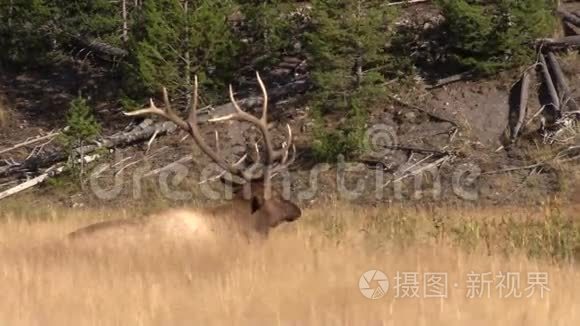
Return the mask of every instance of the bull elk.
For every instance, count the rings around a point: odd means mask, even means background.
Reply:
[[[251,164],[247,163],[249,156],[247,152],[236,163],[230,163],[221,154],[217,142],[215,151],[204,139],[197,120],[198,94],[198,82],[196,76],[194,80],[193,95],[190,113],[185,121],[172,108],[166,89],[163,88],[164,107],[159,109],[151,99],[148,108],[126,113],[127,116],[155,115],[171,121],[188,133],[200,149],[204,153],[223,170],[222,176],[227,172],[242,180],[230,203],[218,207],[194,209],[176,209],[142,219],[129,219],[106,221],[87,226],[69,234],[69,239],[84,238],[107,237],[122,234],[121,238],[130,235],[168,235],[172,237],[194,237],[201,238],[215,235],[220,232],[233,231],[244,236],[260,235],[267,236],[270,229],[282,223],[297,220],[301,215],[301,209],[292,202],[284,198],[272,188],[272,177],[286,168],[294,161],[296,150],[292,143],[293,137],[291,128],[287,124],[287,139],[279,148],[275,148],[267,120],[268,110],[268,95],[259,73],[255,73],[263,95],[263,105],[260,119],[242,110],[234,97],[231,84],[229,90],[229,95],[235,111],[228,115],[211,119],[210,122],[221,122],[231,120],[246,122],[256,127],[262,137],[265,149],[261,155],[258,145],[254,144],[258,159]],[[262,156],[264,162],[259,162]]]

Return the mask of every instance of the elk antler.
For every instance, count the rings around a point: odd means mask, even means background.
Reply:
[[[247,152],[240,160],[233,164],[228,163],[224,157],[220,155],[219,150],[218,138],[216,136],[216,143],[217,151],[211,148],[205,141],[199,129],[197,118],[198,94],[198,80],[196,75],[194,79],[193,99],[190,113],[187,120],[180,118],[172,108],[166,88],[163,88],[164,109],[157,108],[151,98],[149,108],[123,113],[128,116],[138,116],[151,114],[159,116],[171,121],[190,134],[202,151],[224,170],[249,182],[262,179],[268,187],[273,174],[285,169],[295,160],[296,149],[292,142],[293,137],[291,128],[287,123],[287,141],[282,144],[282,148],[277,150],[274,148],[267,121],[268,105],[268,95],[264,84],[258,72],[256,72],[257,79],[263,94],[263,101],[262,116],[258,118],[242,110],[234,97],[233,88],[229,85],[229,97],[235,109],[235,113],[208,120],[212,122],[221,122],[231,120],[235,120],[247,122],[257,127],[264,139],[265,149],[263,173],[259,176],[253,175],[249,172],[256,166],[250,169],[243,169],[242,165],[248,156]],[[292,157],[288,154],[292,147]],[[256,145],[259,160],[260,156]]]

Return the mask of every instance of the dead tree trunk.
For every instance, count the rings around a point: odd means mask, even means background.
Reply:
[[[12,30],[12,19],[14,8],[14,0],[10,0],[8,6],[8,15],[7,22],[8,30]]]
[[[33,139],[29,140],[27,140],[18,144],[16,144],[8,148],[2,149],[0,149],[0,154],[3,154],[17,149],[23,147],[39,142],[45,140],[52,139],[59,135],[59,132],[52,132],[48,134],[43,136],[39,136]]]
[[[468,80],[473,78],[474,74],[473,70],[457,74],[437,80],[430,84],[425,87],[430,90],[444,86],[448,84],[454,83],[460,81]]]
[[[185,74],[186,100],[186,107],[190,107],[192,100],[192,93],[193,87],[191,79],[192,67],[191,53],[188,46],[187,41],[185,47],[186,47],[184,55],[185,70]],[[185,1],[183,5],[184,9],[184,13],[187,18],[189,11],[189,1]],[[190,29],[188,24],[185,29],[185,39],[190,39]]]
[[[409,5],[422,3],[430,1],[431,0],[405,0],[407,1],[402,1],[387,3],[386,6],[392,6],[405,5]]]
[[[127,8],[126,1],[128,0],[122,0],[122,41],[126,44],[128,40],[128,29],[127,12]]]
[[[88,155],[102,148],[108,149],[128,146],[132,144],[150,139],[156,132],[158,137],[176,129],[177,126],[173,123],[168,121],[164,121],[133,130],[129,132],[120,132],[106,138],[101,142],[97,144],[87,145],[80,148],[76,148],[73,153],[76,158],[81,154]],[[38,156],[34,156],[21,162],[16,162],[8,166],[0,166],[0,177],[15,175],[21,175],[28,172],[35,172],[41,169],[46,168],[67,159],[70,154],[60,150]],[[270,99],[271,103],[275,103],[285,98],[290,94],[297,94],[306,91],[311,85],[305,80],[299,80],[274,89],[271,93]],[[219,106],[212,110],[211,114],[207,112],[200,112],[198,119],[199,123],[207,122],[212,116],[223,116],[235,112],[235,109],[231,103]],[[251,108],[259,107],[262,103],[262,97],[256,97],[252,96],[238,101],[239,104]]]
[[[565,77],[562,71],[559,63],[555,55],[551,51],[547,55],[548,61],[552,69],[552,75],[556,82],[557,89],[559,93],[559,98],[563,101],[562,105],[565,107],[567,105],[571,111],[578,111],[579,107],[576,101],[573,97],[573,95],[569,87]]]
[[[522,77],[521,82],[520,100],[519,103],[517,120],[516,124],[513,129],[512,136],[512,143],[516,139],[523,124],[526,115],[528,98],[529,97],[529,93],[530,75],[528,71],[525,71]]]
[[[576,35],[580,35],[580,27],[578,27],[575,25],[568,22],[564,22],[564,24],[565,28],[571,32]]]
[[[116,47],[106,43],[94,40],[89,39],[79,35],[71,35],[72,39],[78,46],[86,48],[92,51],[102,59],[110,61],[115,59],[120,59],[125,57],[129,54],[126,50]]]
[[[141,141],[148,139],[157,131],[160,135],[173,130],[177,127],[174,124],[165,122],[152,125],[142,129],[138,129],[130,132],[124,132],[118,133],[103,140],[102,143],[87,145],[74,149],[73,157],[77,157],[81,155],[87,155],[92,153],[99,149],[103,148],[108,149],[118,147],[123,147]],[[40,156],[35,156],[13,165],[0,168],[0,176],[6,176],[14,174],[21,174],[27,172],[33,172],[50,166],[58,162],[64,161],[69,157],[69,153],[61,150],[57,150]]]
[[[559,9],[556,11],[558,15],[562,17],[565,22],[569,22],[575,25],[576,26],[580,27],[580,17],[578,17],[561,9]]]
[[[536,42],[537,45],[548,51],[558,50],[562,49],[571,48],[576,48],[580,47],[580,35],[576,35],[572,36],[568,36],[556,39],[549,38],[539,39]]]
[[[60,166],[55,166],[49,169],[43,173],[14,187],[1,192],[0,193],[0,200],[8,197],[33,187],[46,181],[48,178],[56,176],[60,174],[66,170],[65,164]],[[80,160],[81,163],[86,162],[86,163],[94,161],[100,155],[96,155],[88,156],[81,156]]]
[[[558,94],[555,87],[546,62],[545,58],[543,54],[540,54],[540,59],[541,67],[546,87],[552,102],[552,106],[554,107],[556,111],[560,111],[560,103]]]

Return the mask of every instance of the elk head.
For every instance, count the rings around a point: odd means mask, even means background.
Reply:
[[[193,96],[191,108],[187,120],[181,119],[172,108],[166,89],[163,88],[164,107],[159,109],[151,99],[148,108],[126,113],[127,116],[156,115],[171,121],[189,134],[202,151],[223,170],[219,176],[222,181],[234,182],[232,178],[227,179],[223,177],[228,174],[242,180],[235,194],[235,199],[245,201],[258,230],[267,233],[268,229],[276,226],[283,222],[291,222],[301,217],[301,210],[297,205],[286,199],[272,188],[272,177],[287,168],[294,160],[296,153],[295,147],[292,143],[293,137],[291,128],[287,124],[287,138],[280,148],[275,148],[271,136],[267,119],[268,109],[268,94],[259,74],[256,73],[258,82],[263,94],[263,105],[260,119],[242,110],[234,97],[232,86],[229,87],[229,96],[234,108],[234,112],[224,116],[210,119],[209,122],[222,122],[230,120],[235,120],[248,123],[256,128],[262,136],[264,151],[262,156],[256,142],[251,147],[255,149],[257,158],[252,164],[247,163],[249,156],[246,152],[236,163],[230,163],[221,154],[219,150],[219,138],[216,130],[216,149],[214,150],[204,139],[197,120],[198,92],[198,81],[196,75],[194,79]]]
[[[249,207],[252,214],[256,216],[257,228],[263,231],[275,227],[284,222],[293,222],[301,216],[301,211],[299,207],[292,202],[286,199],[274,189],[270,189],[270,194],[269,198],[265,197],[267,192],[265,183],[258,181],[244,185],[246,189],[240,189],[235,193],[236,198],[249,201]]]

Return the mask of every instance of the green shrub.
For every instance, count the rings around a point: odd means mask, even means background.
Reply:
[[[296,1],[288,0],[272,0],[268,1],[250,0],[238,0],[244,17],[240,35],[247,40],[242,45],[242,53],[251,57],[252,63],[257,69],[261,69],[273,66],[281,60],[283,56],[296,52],[294,45],[298,42],[301,37],[301,25],[303,25],[299,15],[291,15],[296,9]]]
[[[122,19],[120,12],[121,8],[121,3],[117,1],[101,0],[81,1],[59,0],[51,0],[55,15],[54,20],[58,26],[61,42],[66,43],[70,42],[70,37],[74,35],[89,40],[98,40],[117,47],[122,45],[121,33]]]
[[[315,159],[320,162],[336,162],[339,156],[345,153],[351,153],[358,149],[357,142],[352,139],[349,134],[342,130],[337,130],[331,131],[323,129],[315,133],[315,139],[313,143],[313,150]]]
[[[42,65],[46,63],[48,59],[47,53],[51,47],[51,38],[47,36],[48,27],[52,11],[46,0],[31,0],[21,1],[0,0],[0,66],[9,67],[13,65],[34,67]]]
[[[394,12],[382,5],[383,1],[369,0],[350,1],[346,0],[318,0],[312,2],[312,22],[306,35],[308,51],[312,66],[312,77],[315,87],[311,100],[311,105],[315,113],[321,117],[330,114],[342,116],[345,121],[331,130],[322,129],[317,132],[314,150],[317,157],[322,160],[335,160],[339,153],[347,157],[353,157],[365,149],[364,129],[368,111],[374,107],[381,104],[385,94],[385,76],[389,69],[390,59],[385,47],[391,35],[388,27]]]
[[[86,99],[79,96],[72,101],[66,117],[67,127],[63,134],[63,139],[66,146],[73,147],[81,146],[99,134],[100,130],[100,124],[96,121],[91,109],[87,103]]]
[[[334,128],[326,128],[323,124],[323,118],[319,116],[315,118],[316,123],[314,133],[314,139],[312,147],[315,161],[324,162],[336,162],[340,155],[347,159],[351,159],[359,155],[368,147],[365,130],[367,116],[363,110],[354,108],[350,113],[351,114],[345,122]]]
[[[533,47],[529,46],[531,42],[540,37],[549,35],[555,25],[552,13],[553,5],[551,1],[545,0],[500,0],[489,3],[467,0],[437,0],[445,19],[444,29],[448,34],[448,42],[451,52],[451,58],[459,64],[478,73],[485,74],[492,74],[501,69],[509,68],[528,63],[534,53]]]
[[[99,134],[101,129],[100,125],[96,120],[91,109],[87,103],[86,99],[79,96],[70,103],[70,107],[66,117],[67,127],[62,133],[60,139],[64,145],[69,155],[69,168],[71,169],[73,177],[77,178],[82,186],[84,171],[84,160],[82,159],[84,155],[83,148],[87,143],[95,138]]]
[[[164,0],[160,1],[145,1],[142,8],[134,14],[134,26],[131,31],[129,45],[130,54],[125,69],[125,91],[133,97],[137,97],[156,92],[165,86],[171,94],[175,94],[176,99],[185,97],[189,99],[191,92],[193,74],[198,75],[201,85],[206,91],[223,88],[225,81],[231,79],[238,49],[238,43],[233,34],[227,18],[233,10],[233,1],[189,1],[185,7],[180,0]]]

